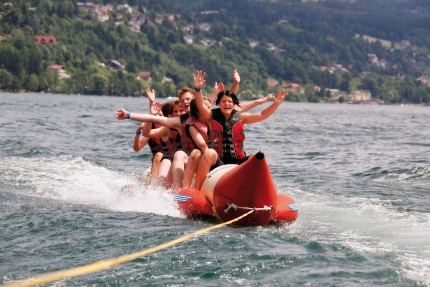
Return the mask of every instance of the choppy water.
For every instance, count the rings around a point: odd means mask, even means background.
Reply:
[[[369,106],[284,103],[274,115],[265,122],[247,126],[246,153],[265,152],[279,193],[287,193],[297,200],[300,213],[297,222],[290,226],[241,228],[227,227],[199,236],[176,246],[102,272],[56,282],[50,286],[350,286],[430,286],[430,152],[430,107]],[[114,113],[120,106],[136,112],[148,112],[147,99],[81,96],[16,94],[0,93],[0,283],[70,268],[150,248],[212,225],[212,223],[186,220],[177,211],[172,197],[165,191],[153,188],[131,195],[121,194],[120,189],[124,184],[137,182],[138,175],[151,164],[148,148],[136,153],[132,150],[136,122],[116,120]]]

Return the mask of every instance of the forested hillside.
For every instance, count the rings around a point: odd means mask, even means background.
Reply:
[[[429,101],[430,47],[430,1],[416,0],[405,1],[371,0],[343,1],[339,0],[315,1],[280,0],[276,1],[238,0],[146,0],[77,2],[72,0],[37,0],[33,1],[9,1],[0,4],[0,89],[8,91],[30,91],[58,93],[127,96],[140,96],[148,86],[155,89],[160,97],[173,96],[180,87],[191,86],[191,74],[197,70],[207,71],[207,93],[215,82],[231,83],[231,72],[237,68],[241,76],[240,97],[249,99],[254,95],[267,93],[283,87],[291,89],[289,100],[318,102],[338,100],[343,101],[345,96],[355,91],[364,90],[371,93],[373,100],[388,103],[425,103]]]

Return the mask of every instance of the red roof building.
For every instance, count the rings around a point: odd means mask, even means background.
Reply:
[[[147,81],[151,81],[151,72],[147,71],[142,71],[138,73],[137,76],[139,78],[143,79]]]
[[[41,44],[57,44],[57,41],[56,37],[52,36],[34,36],[34,41]]]

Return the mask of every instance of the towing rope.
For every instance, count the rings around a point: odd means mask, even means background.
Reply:
[[[195,232],[181,237],[171,241],[149,249],[115,258],[97,261],[90,264],[69,269],[45,274],[31,278],[16,282],[0,285],[0,287],[35,286],[52,282],[67,278],[76,277],[96,272],[113,267],[156,252],[167,248],[187,240],[197,235],[206,233],[233,223],[255,212],[254,208],[247,213],[240,216],[232,220],[207,228]]]
[[[226,203],[227,207],[224,211],[227,214],[230,209],[234,209],[236,211],[238,209],[250,210],[261,211],[272,211],[272,206],[269,207],[265,205],[264,207],[260,208],[256,208],[244,207],[238,206],[234,204],[230,204]]]

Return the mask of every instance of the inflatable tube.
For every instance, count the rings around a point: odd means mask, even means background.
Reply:
[[[235,223],[238,226],[264,226],[270,223],[281,225],[284,224],[290,224],[295,221],[298,215],[298,208],[294,199],[286,195],[278,194],[263,153],[259,152],[257,154],[250,156],[248,160],[240,165],[226,165],[216,168],[208,174],[202,186],[200,191],[192,188],[179,190],[175,194],[175,198],[182,213],[188,218],[197,218],[203,216],[213,216],[224,222],[238,217],[246,213],[251,209],[255,209],[254,213]]]

